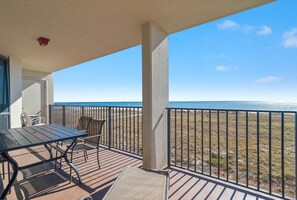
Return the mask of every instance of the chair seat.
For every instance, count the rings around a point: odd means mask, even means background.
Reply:
[[[97,148],[97,147],[91,144],[87,143],[78,143],[74,146],[73,150],[71,147],[68,152],[70,153],[73,152],[78,152],[92,150]],[[68,144],[64,144],[62,145],[57,147],[59,150],[65,152],[67,148],[70,145]]]

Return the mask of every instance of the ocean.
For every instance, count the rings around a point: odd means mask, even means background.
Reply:
[[[172,101],[168,104],[170,108],[189,108],[212,109],[228,109],[249,110],[262,110],[285,111],[297,111],[297,102],[291,102],[259,101]],[[142,102],[55,102],[54,105],[68,105],[91,106],[129,106],[127,107],[134,106],[142,106]]]

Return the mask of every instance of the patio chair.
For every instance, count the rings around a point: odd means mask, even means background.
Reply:
[[[87,152],[91,150],[96,150],[98,167],[101,168],[100,166],[99,155],[99,148],[100,140],[102,135],[101,131],[105,120],[97,120],[91,119],[87,129],[86,132],[88,134],[87,137],[82,138],[78,139],[78,140],[74,146],[67,152],[69,152],[71,156],[70,160],[71,164],[73,160],[73,154],[76,153],[84,153],[84,158],[86,163],[88,158],[88,154]],[[69,144],[68,145],[64,143],[65,144],[59,145],[61,146],[58,145],[55,147],[59,152],[64,153],[67,148]],[[61,167],[61,159],[60,161],[60,169]],[[71,170],[70,172],[70,178],[71,176]]]
[[[103,125],[105,121],[106,120],[96,120],[92,119],[89,124],[86,132],[88,135],[88,136],[81,139],[80,139],[71,151],[71,163],[73,158],[73,153],[77,153],[82,152],[84,153],[85,161],[86,162],[88,158],[88,154],[86,153],[90,150],[94,150],[95,149],[97,150],[96,155],[97,153],[97,160],[99,169],[100,169],[99,154],[99,145],[102,134],[101,133]]]
[[[45,118],[38,115],[30,116],[25,109],[22,109],[21,120],[22,120],[22,124],[23,128],[25,126],[33,126],[44,125],[45,123]]]
[[[76,129],[82,131],[86,132],[90,123],[90,122],[92,118],[93,117],[85,116],[81,116],[79,119]],[[66,146],[71,144],[72,142],[72,140],[64,140],[66,141],[56,143],[56,145],[52,145],[53,148],[58,148],[58,150],[64,149],[63,148],[63,146]],[[62,160],[62,159],[61,157],[60,162],[60,170],[62,166],[61,162]],[[58,151],[56,151],[56,158],[58,155]],[[55,164],[55,168],[56,170],[56,166]],[[84,154],[86,154],[85,152]]]
[[[92,117],[85,116],[81,116],[78,122],[77,129],[77,130],[86,131],[88,128],[90,122],[92,118]]]
[[[90,122],[92,118],[93,117],[85,116],[81,116],[79,119],[76,129],[81,131],[86,132],[88,128]],[[61,142],[61,145],[66,144],[71,144],[72,140],[68,140]]]

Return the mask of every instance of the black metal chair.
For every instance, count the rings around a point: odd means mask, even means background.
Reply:
[[[75,146],[71,149],[70,154],[71,152],[71,163],[73,158],[73,153],[77,153],[82,152],[84,153],[85,161],[86,162],[87,162],[88,156],[87,152],[90,150],[92,150],[96,149],[97,151],[97,160],[99,169],[100,169],[99,154],[99,147],[100,141],[102,134],[102,128],[105,121],[106,120],[96,120],[92,119],[89,124],[86,132],[88,135],[88,136],[78,140]]]
[[[91,119],[87,129],[86,132],[88,137],[80,138],[77,140],[75,145],[68,151],[71,156],[70,160],[71,164],[73,160],[73,154],[76,153],[84,153],[84,157],[86,163],[88,158],[88,154],[87,152],[91,150],[96,150],[98,167],[101,168],[100,166],[99,155],[99,146],[102,134],[102,128],[105,121],[106,120],[97,120]],[[58,145],[55,147],[57,151],[61,152],[61,153],[65,152],[69,144],[61,144],[63,145]],[[71,178],[71,174],[72,170],[70,170],[70,176]],[[61,167],[61,160],[60,162],[60,169]]]
[[[86,131],[88,128],[90,122],[92,118],[93,117],[85,116],[81,116],[78,122],[77,129],[78,130]]]
[[[85,116],[81,116],[79,119],[76,129],[82,131],[86,132],[90,122],[92,118],[93,117]],[[71,144],[72,141],[71,140],[67,140],[62,142],[61,141],[61,145],[66,144]],[[57,152],[56,155],[57,157]]]

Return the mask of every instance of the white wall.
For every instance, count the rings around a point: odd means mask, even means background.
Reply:
[[[11,55],[9,59],[10,75],[10,127],[13,128],[21,127],[21,114],[23,105],[30,105],[29,110],[33,110],[37,107],[41,107],[41,113],[48,121],[48,105],[53,103],[53,74],[32,71],[22,70],[22,66],[21,62]],[[44,95],[40,96],[42,87],[44,90]],[[33,85],[28,86],[29,81]],[[28,112],[31,114],[37,114],[32,111],[34,113]],[[24,93],[26,95],[24,99],[23,97]],[[41,83],[39,85],[33,83]]]
[[[10,109],[10,122],[11,128],[21,127],[21,122],[22,102],[22,67],[19,61],[13,57],[10,57],[9,61],[10,71],[10,104],[11,102]]]
[[[33,71],[23,70],[22,83],[23,106],[29,114],[40,114],[48,120],[48,105],[53,104],[53,75],[48,73],[39,72]]]
[[[27,111],[29,115],[40,115],[44,116],[45,115],[44,111],[45,101],[45,85],[44,81],[38,80],[23,79],[22,82],[22,96],[23,108]]]

